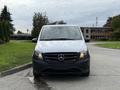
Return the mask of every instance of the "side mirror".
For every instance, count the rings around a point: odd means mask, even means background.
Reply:
[[[90,40],[89,39],[85,39],[85,42],[90,42]]]
[[[38,38],[34,38],[33,37],[32,42],[37,43]]]

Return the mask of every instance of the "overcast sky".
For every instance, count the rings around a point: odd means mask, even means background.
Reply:
[[[13,23],[14,24],[16,29],[18,30],[22,30],[22,31],[26,32],[26,28],[27,29],[31,30],[32,28],[32,18],[34,14],[34,12],[46,12],[47,16],[49,17],[50,21],[63,20],[69,24],[76,24],[82,26],[92,26],[96,21],[96,17],[98,17],[98,26],[101,26],[106,22],[107,18],[108,17],[120,14],[120,0],[0,0],[0,12],[4,5],[7,5],[12,15]]]

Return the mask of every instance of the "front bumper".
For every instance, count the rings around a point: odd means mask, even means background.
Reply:
[[[89,72],[90,62],[90,57],[89,57],[84,60],[80,61],[80,60],[73,63],[68,63],[60,62],[52,63],[54,64],[48,63],[46,62],[41,60],[37,60],[33,58],[33,73],[48,74],[80,74],[84,73]]]

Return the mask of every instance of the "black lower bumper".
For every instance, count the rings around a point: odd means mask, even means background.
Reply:
[[[41,60],[37,60],[33,59],[33,73],[48,74],[79,74],[89,72],[90,64],[90,58],[88,58],[82,61],[77,61],[73,63],[68,63],[60,62],[59,64],[59,62],[52,64],[46,62]]]

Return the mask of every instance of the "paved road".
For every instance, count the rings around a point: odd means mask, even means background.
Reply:
[[[38,81],[34,81],[33,79],[32,70],[31,68],[20,72],[15,74],[0,78],[0,90],[89,90],[120,90],[120,50],[115,50],[111,49],[101,48],[95,46],[91,44],[88,44],[89,50],[90,48],[91,58],[91,73],[89,77],[85,78],[86,77],[72,76],[60,76],[46,77],[48,76],[43,77]]]

